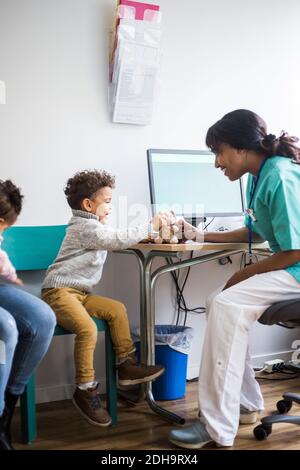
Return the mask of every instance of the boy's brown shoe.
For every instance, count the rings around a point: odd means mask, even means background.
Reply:
[[[91,424],[97,426],[105,427],[111,425],[111,418],[107,411],[102,407],[101,403],[100,398],[97,392],[98,385],[93,388],[86,390],[82,390],[77,387],[74,393],[72,401],[74,405],[84,418]]]
[[[118,372],[119,384],[123,386],[133,385],[148,382],[153,380],[157,378],[162,375],[165,370],[163,366],[159,365],[149,366],[142,364],[138,364],[134,354],[131,354],[127,359],[118,366]]]

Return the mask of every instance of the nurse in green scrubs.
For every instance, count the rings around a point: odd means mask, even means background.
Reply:
[[[249,242],[250,263],[231,277],[223,288],[211,299],[207,309],[208,319],[202,354],[198,387],[199,405],[199,416],[190,427],[172,429],[169,435],[170,441],[181,448],[198,449],[211,442],[221,446],[232,446],[240,423],[254,423],[264,406],[261,392],[253,371],[248,349],[249,331],[253,324],[271,304],[279,301],[300,298],[300,153],[297,143],[298,139],[283,132],[278,136],[268,133],[266,124],[263,119],[253,112],[241,109],[228,113],[208,129],[206,140],[207,146],[216,154],[215,167],[233,182],[248,173],[247,200],[247,211],[244,227],[230,232],[204,232],[204,242]],[[255,263],[252,262],[251,249],[252,241],[269,241],[273,255]],[[188,238],[196,238],[199,232],[183,220],[183,228]]]

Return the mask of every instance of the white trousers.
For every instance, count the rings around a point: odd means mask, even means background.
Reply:
[[[248,351],[249,333],[250,328],[269,306],[278,301],[291,299],[300,298],[300,284],[285,269],[256,275],[230,288],[215,295],[210,301],[207,326],[202,353],[198,390],[201,419],[206,425],[207,430],[213,440],[223,446],[231,446],[237,433],[239,423],[240,403],[251,411],[263,409],[263,398],[250,363],[250,356]]]

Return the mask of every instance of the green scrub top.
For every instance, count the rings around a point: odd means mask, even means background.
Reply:
[[[252,226],[253,232],[257,233],[262,239],[267,240],[273,252],[293,250],[300,250],[300,165],[292,163],[290,158],[278,156],[274,156],[267,159],[261,171],[256,188],[252,204],[253,213],[256,220],[252,222]],[[300,283],[300,261],[295,264],[286,268],[285,269]],[[247,207],[250,201],[250,192],[253,180],[253,176],[249,174],[246,193]],[[248,220],[249,214],[245,216],[245,225],[248,225]]]

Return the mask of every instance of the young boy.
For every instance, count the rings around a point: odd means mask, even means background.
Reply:
[[[119,385],[138,384],[156,379],[165,371],[161,365],[149,366],[137,364],[134,352],[135,348],[131,338],[126,309],[122,303],[112,299],[92,294],[92,290],[100,281],[104,264],[107,256],[107,250],[124,249],[146,238],[152,230],[166,223],[167,216],[157,215],[150,223],[126,230],[117,230],[105,225],[111,209],[112,192],[116,181],[107,171],[81,171],[68,180],[65,191],[68,203],[72,210],[73,216],[70,220],[65,237],[57,257],[48,270],[42,288],[42,297],[54,310],[59,325],[76,334],[75,347],[76,388],[73,398],[74,405],[88,422],[97,426],[107,426],[111,424],[111,418],[101,404],[97,391],[98,385],[95,381],[95,374],[93,366],[93,357],[97,339],[97,328],[91,317],[101,318],[108,322],[118,362]]]

